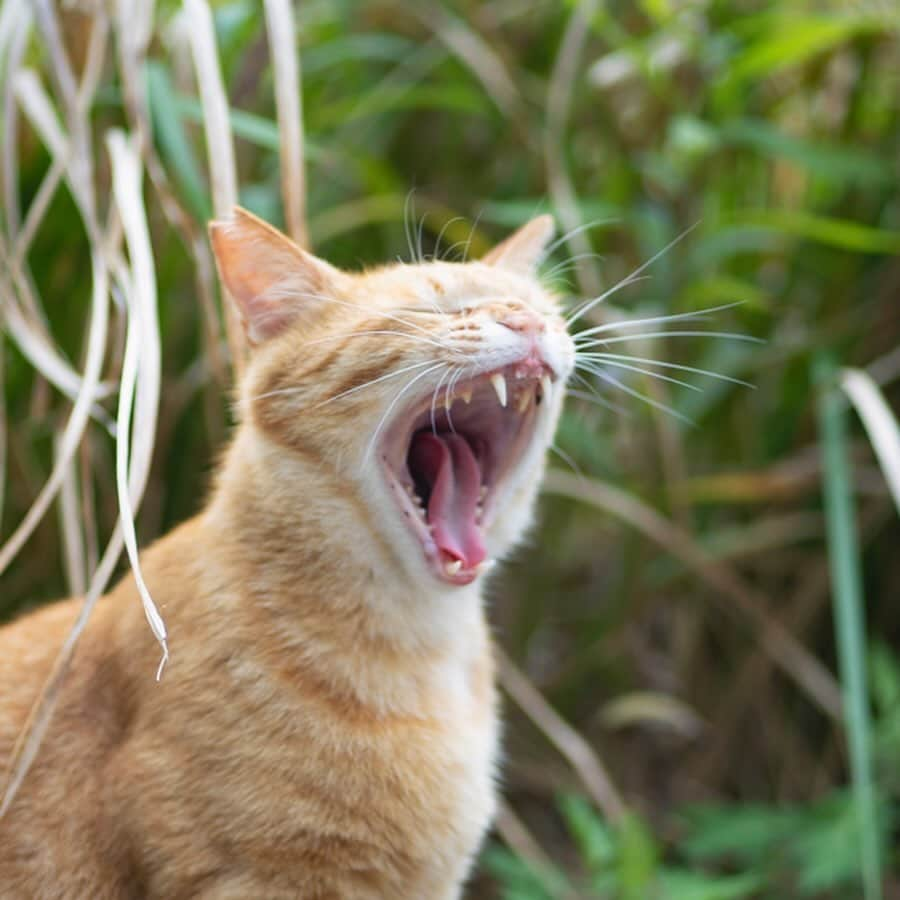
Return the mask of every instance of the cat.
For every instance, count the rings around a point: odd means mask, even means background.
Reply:
[[[209,228],[219,272],[244,324],[250,358],[238,389],[238,424],[203,512],[142,552],[143,575],[168,627],[171,659],[159,683],[154,678],[157,651],[130,575],[100,601],[82,638],[40,752],[0,826],[0,896],[18,898],[387,898],[391,900],[457,899],[495,812],[499,741],[498,704],[482,595],[485,572],[520,540],[527,528],[575,355],[558,302],[535,273],[555,227],[549,215],[533,219],[478,261],[400,263],[357,273],[344,272],[318,259],[248,212],[238,209]],[[0,754],[8,756],[81,602],[72,600],[41,609],[0,630]]]

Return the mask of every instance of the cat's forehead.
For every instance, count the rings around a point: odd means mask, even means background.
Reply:
[[[457,263],[436,261],[418,264],[397,264],[366,275],[367,287],[381,303],[400,300],[404,303],[424,304],[432,308],[436,305],[447,312],[470,308],[502,298],[514,299],[550,312],[555,308],[555,303],[538,279],[479,262]]]

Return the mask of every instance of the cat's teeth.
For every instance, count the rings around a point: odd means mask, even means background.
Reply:
[[[458,395],[467,405],[470,404],[472,397],[472,388],[468,388],[458,393]]]
[[[456,574],[461,570],[462,564],[461,560],[455,560],[446,562],[444,567],[447,574],[452,576]]]
[[[482,484],[479,491],[479,500],[483,500],[487,494],[488,490],[486,485]]]
[[[548,400],[552,389],[551,381],[549,375],[544,374],[541,378],[542,391],[545,398]]]
[[[532,395],[529,390],[521,390],[517,403],[517,408],[519,413],[522,414],[526,411],[530,403]]]
[[[495,373],[490,380],[497,394],[501,406],[506,408],[507,402],[507,392],[506,381],[503,375],[499,373]]]

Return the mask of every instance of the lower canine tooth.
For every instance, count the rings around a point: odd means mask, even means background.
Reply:
[[[523,390],[518,397],[517,407],[519,414],[524,413],[530,404],[532,393],[528,390]]]
[[[506,408],[507,402],[507,391],[505,377],[501,373],[496,373],[491,376],[490,380],[496,392],[501,406]]]
[[[455,560],[445,563],[445,569],[446,573],[451,576],[457,574],[460,570],[462,566],[462,562],[459,560]]]

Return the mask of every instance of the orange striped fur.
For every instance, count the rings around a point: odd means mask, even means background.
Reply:
[[[395,265],[358,274],[342,273],[305,253],[247,213],[237,211],[233,220],[213,225],[212,240],[223,277],[242,313],[252,349],[239,394],[240,423],[203,512],[142,552],[144,577],[169,629],[171,660],[158,684],[154,679],[158,653],[130,575],[101,600],[83,637],[41,751],[0,827],[0,896],[15,898],[373,898],[439,900],[458,897],[496,807],[498,720],[490,641],[482,609],[482,577],[462,587],[435,579],[378,474],[376,429],[400,390],[427,366],[375,381],[408,365],[478,363],[498,353],[495,322],[512,311],[542,317],[561,380],[539,411],[533,439],[507,481],[485,541],[491,558],[507,554],[527,527],[573,352],[555,303],[534,275],[534,264],[551,232],[546,217],[527,225],[480,262]],[[7,757],[80,605],[72,600],[45,608],[0,630],[0,753]],[[411,400],[435,390],[439,369],[404,394]]]

